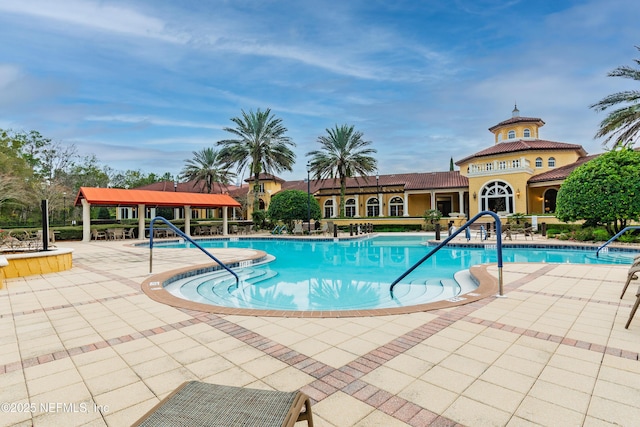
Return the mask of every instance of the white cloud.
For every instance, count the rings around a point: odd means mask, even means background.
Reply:
[[[101,1],[79,0],[60,0],[56,1],[42,0],[10,0],[0,2],[0,11],[30,16],[105,31],[140,37],[156,39],[174,43],[183,43],[187,40],[184,35],[173,33],[168,30],[166,24],[158,18],[147,16],[131,8]]]
[[[174,127],[199,128],[202,129],[221,129],[224,127],[220,125],[214,125],[207,123],[179,120],[164,119],[164,118],[148,116],[128,115],[109,115],[107,116],[88,116],[84,119],[88,121],[105,122],[114,122],[151,125],[159,126]]]

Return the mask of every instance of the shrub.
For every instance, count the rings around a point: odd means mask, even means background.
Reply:
[[[608,241],[611,236],[609,234],[606,230],[602,229],[595,229],[593,232],[593,239],[596,241]]]

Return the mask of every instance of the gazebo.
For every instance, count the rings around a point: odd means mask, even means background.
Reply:
[[[185,233],[189,236],[191,212],[191,208],[223,208],[223,234],[228,234],[228,207],[241,207],[240,203],[228,195],[224,194],[215,194],[155,191],[145,190],[135,190],[112,188],[81,187],[73,205],[83,207],[83,241],[91,241],[91,227],[90,209],[91,205],[100,206],[117,206],[138,207],[138,238],[142,239],[145,235],[145,218],[144,213],[147,206],[160,207],[185,207]]]

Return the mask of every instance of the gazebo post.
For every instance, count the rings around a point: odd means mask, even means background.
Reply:
[[[228,235],[228,206],[224,206],[223,209],[223,234],[224,236]]]
[[[138,204],[138,239],[140,240],[145,239],[145,217],[146,209],[145,204]]]
[[[83,237],[82,242],[89,242],[91,239],[91,225],[90,208],[91,204],[87,200],[83,198],[81,201],[83,209],[82,213],[83,223]]]
[[[185,219],[185,228],[184,232],[187,236],[191,236],[190,231],[191,208],[191,206],[189,205],[184,205]]]

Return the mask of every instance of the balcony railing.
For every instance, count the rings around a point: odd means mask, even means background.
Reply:
[[[530,161],[525,158],[519,158],[521,159],[503,160],[499,160],[487,162],[480,162],[469,165],[468,170],[468,176],[493,175],[504,173],[525,172],[533,173],[533,171],[530,166]]]

